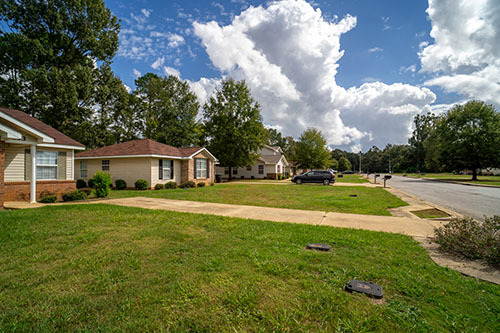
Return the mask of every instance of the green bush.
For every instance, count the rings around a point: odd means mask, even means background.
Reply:
[[[211,182],[210,186],[215,186],[215,183],[213,182]]]
[[[154,188],[156,189],[154,190],[161,190],[165,189],[165,185],[163,184],[156,184]]]
[[[87,188],[83,188],[79,189],[80,191],[84,193],[88,196],[91,194],[92,190],[91,188],[85,187]]]
[[[55,203],[57,200],[57,196],[55,195],[48,195],[41,197],[39,200],[39,202],[44,203]]]
[[[115,182],[115,188],[118,190],[123,190],[127,188],[127,184],[126,183],[123,179],[117,179]]]
[[[110,189],[112,182],[109,173],[98,171],[94,176],[92,179],[93,181],[93,186],[95,190],[95,195],[98,197],[106,197],[109,195]]]
[[[89,179],[88,182],[88,187],[90,188],[94,188],[94,183],[93,179]]]
[[[78,189],[87,187],[87,183],[83,180],[82,179],[78,179],[76,183],[77,190]]]
[[[183,183],[179,186],[182,188],[195,188],[196,186],[196,184],[192,181],[187,181]]]
[[[145,190],[149,188],[149,184],[147,180],[141,179],[140,179],[135,182],[135,189],[138,190]]]
[[[62,197],[63,201],[67,202],[68,201],[83,200],[87,198],[87,196],[84,192],[77,190],[74,191],[65,193]]]
[[[278,180],[281,180],[282,178],[282,174],[280,173],[277,174]]]
[[[165,189],[176,189],[178,187],[176,182],[170,181],[169,183],[168,181],[165,185]]]
[[[207,185],[203,182],[201,182],[197,184],[197,187],[202,188],[200,187],[204,187]]]
[[[471,218],[459,219],[454,219],[447,224],[435,230],[435,240],[440,245],[443,250],[464,256],[471,259],[483,259],[488,262],[495,265],[500,264],[500,216],[494,216],[490,218],[486,217],[484,222],[477,222]]]

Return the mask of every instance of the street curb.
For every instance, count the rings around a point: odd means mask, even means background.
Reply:
[[[441,182],[448,183],[464,185],[469,186],[483,187],[490,188],[500,188],[500,186],[498,185],[478,184],[464,182],[458,181],[439,179],[437,178],[421,177],[405,176],[400,176],[406,178],[419,179],[431,181]]]

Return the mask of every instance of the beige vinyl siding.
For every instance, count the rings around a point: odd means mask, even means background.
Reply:
[[[8,144],[5,150],[5,182],[21,181],[25,181],[25,149],[31,149],[31,146]],[[49,151],[66,152],[66,179],[72,179],[72,167],[71,158],[73,151],[65,149],[59,149],[43,147],[37,147],[37,151]]]
[[[139,179],[145,179],[152,187],[151,167],[152,169],[152,158],[146,157],[148,158],[104,158],[110,160],[109,169],[109,173],[112,179],[113,185],[114,187],[116,179],[123,179],[127,183],[127,187],[134,187],[135,181]],[[78,159],[74,161],[76,166],[75,173],[76,179],[83,179],[87,181],[94,176],[97,171],[102,171],[102,159]],[[80,161],[87,161],[87,177],[85,178],[81,177],[80,172]]]
[[[29,148],[29,146],[25,146],[8,144],[5,150],[5,171],[4,176],[6,182],[24,181],[24,155],[25,149]]]

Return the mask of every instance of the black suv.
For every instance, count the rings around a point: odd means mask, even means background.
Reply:
[[[292,182],[299,184],[310,182],[311,183],[323,183],[323,185],[328,185],[331,183],[335,183],[335,175],[331,172],[327,170],[313,170],[300,175],[295,176],[292,178]]]

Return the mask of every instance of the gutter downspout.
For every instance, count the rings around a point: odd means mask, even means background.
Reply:
[[[36,182],[37,178],[36,171],[36,144],[32,144],[31,147],[31,169],[32,167],[31,174],[30,195],[30,203],[36,203]]]

